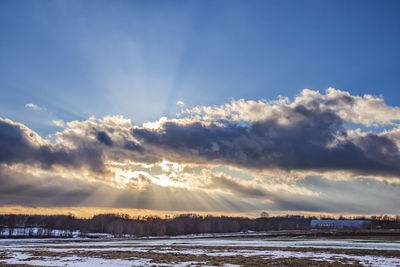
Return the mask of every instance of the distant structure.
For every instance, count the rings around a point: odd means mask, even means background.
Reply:
[[[362,228],[368,228],[371,226],[371,222],[366,220],[311,220],[310,225],[311,228],[320,229],[337,229]]]

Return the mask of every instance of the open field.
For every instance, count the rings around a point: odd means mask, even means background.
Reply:
[[[257,237],[239,238],[218,237],[220,238],[181,238],[147,239],[102,240],[72,239],[8,239],[0,240],[0,266],[144,266],[281,266],[400,266],[400,241],[396,240],[372,239],[319,239],[285,238],[261,238]]]

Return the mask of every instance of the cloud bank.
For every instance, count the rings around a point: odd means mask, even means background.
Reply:
[[[70,181],[79,180],[83,185],[65,195],[82,201],[99,187],[114,191],[115,203],[135,203],[135,207],[161,209],[151,201],[156,191],[166,194],[184,196],[195,190],[199,200],[188,206],[204,209],[214,197],[231,210],[254,209],[274,209],[331,210],[328,205],[335,204],[327,197],[325,203],[315,204],[314,200],[325,194],[333,194],[329,189],[340,183],[349,183],[348,179],[356,179],[363,188],[365,179],[373,178],[376,183],[397,183],[400,176],[400,108],[386,105],[381,96],[353,96],[346,92],[330,88],[323,94],[306,88],[292,100],[281,97],[274,101],[252,101],[238,100],[219,106],[201,106],[183,109],[176,118],[161,118],[157,121],[136,125],[122,116],[107,116],[101,119],[91,118],[85,121],[73,121],[65,124],[63,130],[56,133],[54,142],[44,139],[23,124],[0,118],[0,175],[3,186],[16,183],[14,187],[2,187],[16,193],[13,204],[25,204],[18,201],[18,188],[23,189],[23,185],[17,186],[23,178],[12,178],[31,174],[36,179],[47,182],[62,178]],[[216,166],[224,166],[249,173],[252,179],[248,180],[226,173],[213,170]],[[316,182],[329,180],[323,189],[298,181],[311,181],[313,176]],[[123,190],[122,196],[116,197],[118,190]],[[129,194],[136,194],[136,203]],[[175,205],[185,208],[176,199]],[[45,172],[47,177],[53,176],[59,178],[42,178]],[[39,189],[31,194],[41,194]],[[346,208],[344,202],[338,207]],[[353,209],[361,212],[363,207]],[[299,201],[288,201],[294,197]],[[358,190],[352,189],[347,194]]]

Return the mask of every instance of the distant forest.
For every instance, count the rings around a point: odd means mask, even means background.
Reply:
[[[55,230],[62,231],[64,237],[72,236],[73,231],[78,231],[83,235],[87,233],[105,233],[110,234],[116,237],[128,236],[135,236],[139,237],[150,236],[163,236],[167,235],[171,236],[191,234],[220,233],[225,233],[257,231],[298,230],[309,230],[311,219],[317,219],[316,217],[293,216],[262,217],[258,218],[234,217],[199,216],[194,214],[188,215],[182,215],[172,218],[146,217],[137,217],[133,218],[128,215],[122,214],[105,214],[97,215],[89,219],[76,218],[71,215],[19,215],[10,214],[6,215],[0,215],[0,232],[6,238],[4,230],[11,236],[16,236],[15,230],[25,230],[23,236],[30,236],[30,233],[36,236],[50,237]],[[393,217],[386,215],[383,216],[339,218],[344,219],[370,220],[372,224],[372,229],[400,229],[400,216]],[[33,233],[33,229],[39,229],[40,232]],[[335,218],[323,217],[318,219],[333,219]]]

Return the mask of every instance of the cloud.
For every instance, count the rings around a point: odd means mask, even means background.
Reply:
[[[51,168],[54,164],[75,168],[79,168],[84,165],[86,165],[92,169],[97,171],[101,170],[103,166],[102,151],[95,146],[88,144],[84,147],[79,147],[75,149],[69,149],[60,145],[51,145],[49,141],[43,139],[24,125],[0,118],[0,163],[11,164],[23,163],[26,164],[33,164],[38,163],[43,168]]]
[[[209,171],[205,171],[205,175],[207,176],[208,183],[205,184],[204,187],[210,190],[215,189],[229,192],[239,197],[252,198],[263,198],[265,201],[272,197],[272,194],[263,189],[259,185],[258,187],[253,183],[241,181],[228,176],[221,173],[213,173]]]
[[[177,188],[163,187],[158,184],[150,182],[148,177],[142,174],[132,181],[131,187],[123,189],[114,187],[103,183],[100,179],[96,181],[89,182],[88,180],[64,177],[65,172],[51,174],[47,172],[40,174],[30,173],[27,175],[25,168],[20,166],[13,168],[6,166],[0,166],[0,205],[49,206],[94,206],[124,208],[133,208],[190,211],[221,211],[225,212],[241,210],[246,211],[255,207],[261,208],[255,204],[250,203],[234,196],[215,193],[212,196],[213,201],[210,201],[210,194],[203,190],[190,190],[186,188]],[[150,186],[139,187],[135,187],[140,181]]]
[[[374,96],[367,94],[363,96],[354,96],[347,92],[332,88],[328,88],[324,94],[310,89],[305,89],[291,101],[286,97],[280,97],[274,101],[269,101],[261,100],[257,101],[249,100],[247,101],[242,99],[219,106],[198,106],[191,109],[186,109],[184,113],[192,115],[201,115],[201,119],[207,121],[223,120],[253,122],[267,120],[274,118],[279,117],[281,123],[289,123],[295,118],[287,118],[284,114],[287,108],[292,109],[298,106],[304,106],[308,108],[317,108],[322,111],[329,111],[334,113],[344,121],[367,126],[394,126],[399,124],[400,120],[400,108],[386,105],[382,96]]]
[[[23,170],[16,170],[2,166],[0,169],[0,205],[13,205],[15,204],[27,206],[46,206],[55,205],[59,206],[70,205],[78,205],[97,189],[84,181],[65,179],[56,175],[42,177],[33,175],[29,175]]]
[[[27,168],[19,166],[0,166],[0,205],[49,206],[96,206],[122,208],[135,208],[192,211],[245,211],[260,210],[308,212],[353,213],[359,214],[386,213],[396,214],[398,210],[397,204],[399,200],[398,191],[400,187],[400,183],[390,183],[362,177],[349,181],[328,179],[322,176],[308,176],[289,185],[320,193],[318,194],[299,194],[284,190],[269,190],[270,184],[258,184],[253,181],[242,181],[220,173],[214,173],[208,170],[202,172],[203,180],[201,186],[192,188],[163,186],[153,181],[149,174],[141,173],[128,181],[128,187],[119,188],[103,183],[101,175],[96,181],[79,178],[86,175],[79,172],[74,175],[65,171],[55,172],[48,170],[41,172],[35,172],[33,168]]]
[[[398,213],[398,203],[400,199],[398,192],[400,185],[399,183],[390,183],[383,181],[379,181],[372,179],[360,177],[351,181],[335,180],[328,179],[322,176],[307,176],[306,178],[297,182],[298,186],[306,187],[310,190],[320,192],[320,195],[316,197],[298,196],[295,199],[291,198],[281,198],[276,200],[274,207],[277,210],[293,210],[338,213],[369,214],[380,214],[385,213],[394,214]]]
[[[58,127],[65,127],[65,122],[62,120],[52,120],[52,124]]]
[[[176,104],[181,107],[183,107],[185,105],[184,102],[179,100],[179,102],[178,100]]]
[[[372,133],[349,138],[343,125],[344,121],[338,114],[330,110],[322,109],[318,106],[298,104],[290,107],[285,107],[284,112],[260,121],[256,121],[249,123],[235,123],[231,121],[217,121],[209,123],[193,122],[182,124],[175,121],[166,121],[162,123],[159,129],[133,128],[132,135],[139,141],[149,155],[153,153],[155,158],[169,157],[176,161],[226,164],[256,169],[311,170],[331,171],[344,170],[359,173],[376,173],[392,175],[399,175],[400,167],[400,154],[397,145],[389,137]]]
[[[345,92],[329,89],[325,95],[306,89],[294,99],[280,98],[275,101],[250,101],[238,100],[219,107],[200,107],[185,111],[177,118],[161,118],[154,122],[148,122],[140,126],[121,116],[107,116],[103,118],[69,122],[56,134],[53,142],[41,137],[23,124],[0,118],[0,205],[37,205],[48,206],[61,205],[102,206],[183,210],[228,210],[232,211],[255,210],[292,210],[297,211],[366,213],[371,212],[394,212],[398,199],[397,194],[400,169],[400,126],[397,120],[397,107],[387,107],[382,101],[374,99],[370,109],[385,110],[387,118],[376,116],[372,121],[358,109],[358,116],[351,113],[355,105],[371,103],[371,98],[352,96]],[[362,123],[366,125],[390,125],[393,129],[373,132],[346,129],[348,123]],[[226,166],[252,174],[247,180],[225,172],[212,170],[216,166]]]
[[[75,168],[88,167],[94,170],[102,170],[106,161],[132,161],[150,164],[166,160],[191,164],[202,164],[227,165],[260,171],[277,169],[286,171],[303,170],[326,172],[345,171],[357,174],[364,174],[400,176],[400,161],[398,123],[400,116],[399,108],[387,106],[382,97],[364,96],[353,96],[346,92],[330,88],[324,94],[311,90],[305,89],[291,101],[287,98],[281,97],[274,101],[251,101],[239,100],[220,106],[204,106],[185,110],[180,118],[169,118],[163,117],[154,122],[145,122],[143,126],[133,125],[130,120],[119,116],[107,116],[101,119],[90,118],[89,120],[68,122],[64,130],[56,133],[56,144],[51,144],[21,124],[3,120],[0,135],[3,152],[0,161],[8,164],[19,163],[40,163],[42,167],[50,167],[54,165],[62,165]],[[347,130],[345,125],[349,123],[360,123],[367,126],[388,125],[395,127],[393,130],[373,133]]]
[[[38,110],[43,110],[44,108],[38,106],[38,105],[31,103],[29,103],[25,105],[25,107],[30,109],[40,111]]]
[[[113,142],[106,132],[102,131],[98,131],[100,132],[97,132],[96,137],[98,141],[106,145],[107,146],[112,146]]]
[[[330,88],[323,94],[306,88],[292,100],[282,97],[272,101],[237,100],[220,106],[201,106],[182,110],[177,118],[162,117],[156,121],[135,125],[128,119],[121,116],[108,116],[98,119],[92,117],[87,120],[66,122],[54,120],[53,124],[62,128],[53,135],[52,141],[43,138],[23,124],[0,118],[0,205],[28,205],[55,206],[59,205],[98,206],[180,210],[248,211],[253,210],[288,210],[324,212],[351,212],[356,213],[381,212],[395,213],[400,172],[400,135],[399,108],[386,105],[381,96],[354,96],[342,91]],[[237,175],[233,172],[223,172],[224,168],[237,170],[251,175]],[[363,129],[354,129],[355,125],[364,125]],[[389,128],[382,131],[382,126]]]

